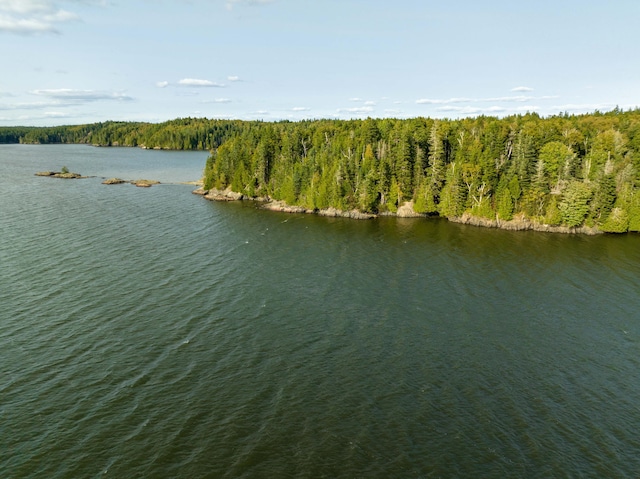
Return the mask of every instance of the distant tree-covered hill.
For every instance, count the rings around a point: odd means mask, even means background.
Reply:
[[[211,150],[217,147],[238,130],[245,128],[250,123],[237,120],[216,120],[185,118],[157,124],[136,122],[107,122],[83,125],[48,127],[0,127],[0,143],[17,143],[40,144],[58,143],[89,144],[104,146],[123,146],[157,148],[180,150]]]

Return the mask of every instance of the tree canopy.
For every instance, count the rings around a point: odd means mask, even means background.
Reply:
[[[345,210],[353,209],[373,213],[394,212],[405,202],[411,201],[416,212],[453,218],[465,214],[500,220],[525,219],[540,223],[576,227],[584,225],[614,232],[638,230],[640,165],[640,110],[624,112],[617,109],[607,114],[563,115],[546,118],[531,114],[498,118],[485,116],[458,120],[410,119],[323,120],[258,124],[239,130],[211,154],[205,169],[205,187],[228,188],[249,196],[266,196],[311,209],[333,207]]]
[[[525,219],[544,224],[578,227],[584,225],[612,232],[640,231],[640,110],[621,111],[617,108],[611,112],[580,115],[566,114],[543,118],[534,113],[499,118],[483,116],[456,120],[420,118],[403,119],[317,120],[269,122],[183,118],[163,123],[106,122],[88,125],[49,127],[0,127],[0,143],[82,143],[107,146],[132,146],[173,149],[197,149],[212,151],[204,170],[206,188],[230,189],[251,197],[265,196],[310,209],[333,208],[374,213],[395,212],[404,202],[412,202],[415,212],[452,218],[465,214],[499,220]]]

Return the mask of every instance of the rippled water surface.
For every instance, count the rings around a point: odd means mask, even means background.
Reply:
[[[190,193],[192,188],[178,183],[199,178],[207,153],[68,146],[2,145],[0,157],[0,478],[142,477],[635,477],[640,469],[640,241],[638,235],[588,237],[490,230],[431,220],[382,219],[358,221],[258,211],[251,203],[210,203]],[[101,177],[157,179],[165,183],[145,190],[129,185],[102,186]],[[63,165],[94,178],[67,180],[32,176],[35,171],[60,169]]]

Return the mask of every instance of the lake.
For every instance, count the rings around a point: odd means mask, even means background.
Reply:
[[[365,221],[263,211],[251,203],[213,203],[191,193],[193,187],[179,183],[199,179],[208,153],[155,151],[73,145],[0,145],[0,478],[143,477],[290,477],[294,478],[411,477],[632,477],[640,470],[640,235],[582,236],[484,229],[440,220],[383,218]],[[163,183],[150,188],[101,184],[103,177],[158,179]],[[60,169],[64,166],[93,178],[69,180],[33,176],[36,171]]]

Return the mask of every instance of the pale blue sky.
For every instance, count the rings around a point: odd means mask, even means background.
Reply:
[[[189,0],[0,0],[0,47],[3,55],[0,79],[0,126],[76,124],[110,120],[163,121],[179,117],[231,118],[268,120],[318,118],[408,117],[421,116],[454,118],[484,114],[501,116],[534,110],[544,116],[566,111],[572,113],[640,106],[640,0],[539,0],[535,1],[477,0]]]

